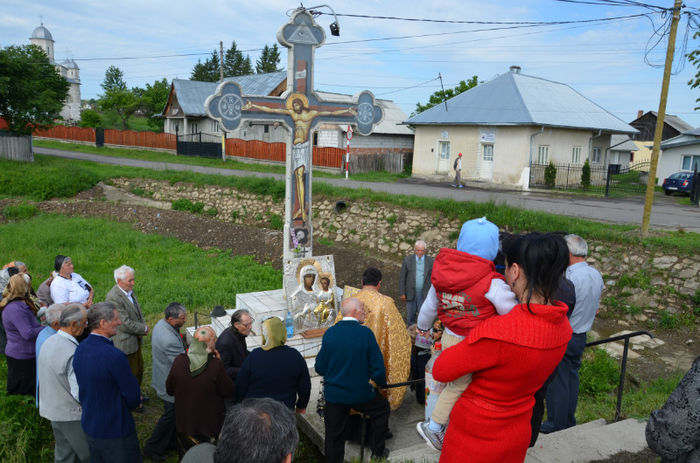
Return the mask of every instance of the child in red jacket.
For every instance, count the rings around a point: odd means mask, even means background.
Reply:
[[[446,327],[442,337],[442,349],[447,349],[464,339],[472,328],[482,321],[497,314],[502,315],[507,314],[517,303],[515,295],[509,288],[502,275],[496,272],[493,261],[499,251],[499,232],[498,227],[484,218],[469,220],[463,224],[457,244],[457,249],[442,248],[435,259],[431,276],[432,285],[424,303],[420,310],[417,325],[419,331],[424,332],[430,329],[435,318],[439,318]],[[429,421],[417,423],[417,430],[430,446],[441,451],[446,425],[452,408],[471,381],[471,373],[448,384],[439,397]]]

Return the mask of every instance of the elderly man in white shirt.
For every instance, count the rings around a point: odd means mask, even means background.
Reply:
[[[54,462],[73,462],[78,461],[85,463],[89,462],[90,454],[88,444],[81,426],[82,409],[79,400],[79,390],[73,366],[73,356],[78,344],[76,337],[81,335],[86,325],[87,311],[82,305],[73,303],[67,306],[61,314],[58,332],[46,340],[37,360],[39,376],[39,414],[51,422],[55,438]]]

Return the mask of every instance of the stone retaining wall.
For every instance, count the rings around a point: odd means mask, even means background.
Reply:
[[[603,274],[608,291],[604,292],[602,308],[616,306],[626,313],[629,320],[644,321],[661,308],[672,314],[679,312],[683,305],[688,303],[686,296],[694,295],[700,287],[697,276],[700,272],[700,256],[684,256],[647,250],[639,246],[625,246],[589,240],[589,262]],[[397,206],[366,201],[351,201],[342,213],[335,212],[335,202],[316,197],[314,201],[313,210],[315,237],[325,244],[338,243],[360,245],[369,250],[400,258],[412,251],[413,243],[419,238],[428,242],[428,252],[433,255],[442,247],[454,247],[462,223],[457,220],[447,220],[441,213],[398,208]],[[144,179],[115,179],[115,185],[128,191],[136,187],[151,193],[154,200],[169,201],[182,198],[204,203],[206,209],[217,208],[216,218],[228,222],[269,227],[273,214],[278,220],[283,218],[284,202],[233,189],[214,186],[195,187],[189,184],[170,185],[168,182]]]

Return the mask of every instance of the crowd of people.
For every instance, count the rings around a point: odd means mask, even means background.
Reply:
[[[548,433],[574,426],[578,394],[578,375],[587,332],[591,329],[604,285],[599,272],[586,263],[587,243],[577,235],[531,233],[523,236],[501,234],[497,226],[482,217],[464,223],[455,249],[442,248],[433,260],[424,241],[416,242],[413,254],[404,259],[399,282],[399,298],[407,304],[404,319],[392,298],[381,293],[382,272],[368,267],[362,275],[362,287],[343,298],[335,324],[325,331],[313,369],[323,377],[324,462],[343,463],[346,440],[363,440],[377,459],[389,457],[390,415],[403,403],[408,384],[417,389],[416,400],[423,403],[423,368],[430,351],[417,341],[440,337],[443,349],[431,368],[434,379],[446,384],[429,418],[417,424],[417,431],[429,446],[441,452],[440,462],[491,462],[522,462],[540,432]],[[218,337],[210,326],[197,327],[188,346],[181,330],[187,322],[187,310],[181,303],[171,302],[151,331],[134,292],[136,270],[125,265],[114,270],[115,284],[102,302],[93,303],[94,288],[75,271],[71,257],[57,255],[52,274],[34,294],[28,268],[21,262],[12,262],[0,271],[1,315],[0,343],[7,362],[7,393],[34,395],[40,415],[51,422],[55,440],[55,461],[114,462],[166,461],[168,452],[176,452],[183,462],[289,462],[298,442],[295,414],[306,414],[311,392],[309,369],[300,352],[286,345],[287,334],[284,322],[276,316],[261,321],[262,346],[249,351],[246,338],[252,333],[253,315],[243,308],[233,311],[230,326]],[[152,387],[163,404],[163,413],[142,448],[138,439],[132,412],[142,412],[149,399],[143,393],[143,337],[151,335]],[[672,434],[673,403],[653,415],[647,434],[651,448],[669,449],[658,438]],[[674,399],[676,405],[687,399],[698,376],[695,372]]]

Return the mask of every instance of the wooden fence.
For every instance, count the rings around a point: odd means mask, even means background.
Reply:
[[[107,144],[130,146],[135,146],[147,148],[154,148],[176,150],[176,134],[149,132],[139,132],[127,130],[126,131],[110,129],[106,129],[104,132],[105,137],[103,141]]]
[[[31,139],[31,135],[17,135],[4,130],[0,132],[0,158],[14,160],[33,162],[33,156]]]
[[[107,129],[104,132],[104,143],[108,145],[116,145],[157,149],[177,150],[177,135],[164,133],[127,131]],[[226,156],[241,157],[262,160],[281,162],[286,162],[286,143],[270,143],[257,140],[246,140],[234,138],[229,138],[225,140]],[[351,155],[350,162],[350,172],[367,172],[379,170],[386,170],[393,173],[403,172],[403,153],[387,153],[383,154]],[[55,126],[45,130],[34,130],[34,136],[95,143],[96,138],[95,129],[87,128],[60,126]],[[313,165],[332,168],[341,168],[345,154],[345,149],[330,147],[313,147],[312,160]]]

